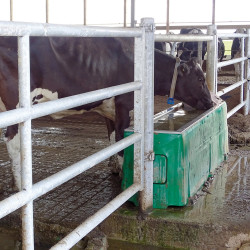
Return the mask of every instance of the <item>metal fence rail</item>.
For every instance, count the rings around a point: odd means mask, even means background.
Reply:
[[[106,28],[60,25],[22,23],[0,22],[0,36],[18,36],[18,65],[19,87],[19,99],[20,107],[17,109],[0,113],[0,127],[4,127],[19,123],[21,134],[20,142],[21,148],[22,190],[0,202],[0,219],[19,208],[22,207],[22,217],[23,249],[29,250],[34,249],[33,200],[46,193],[127,147],[134,144],[134,173],[134,184],[120,194],[98,212],[87,220],[64,239],[52,248],[55,249],[67,249],[74,245],[96,226],[138,191],[140,191],[140,204],[141,210],[145,212],[151,209],[153,204],[153,197],[152,193],[153,187],[153,163],[149,156],[144,158],[152,153],[153,149],[153,69],[154,24],[153,19],[149,18],[142,19],[141,27],[136,29]],[[81,94],[57,100],[30,106],[30,75],[29,36],[52,36],[85,37],[135,37],[135,59],[134,82]],[[130,92],[134,90],[134,107],[135,111],[134,134],[98,152],[33,185],[32,186],[31,120],[42,116],[47,115],[67,109]],[[144,171],[144,164],[148,170]]]
[[[231,116],[243,107],[244,107],[244,113],[246,116],[249,112],[249,74],[250,70],[249,67],[249,63],[248,61],[250,57],[249,53],[250,49],[250,45],[249,43],[250,37],[250,33],[248,28],[247,34],[236,33],[232,34],[218,34],[217,39],[219,38],[228,39],[237,38],[241,40],[240,53],[240,57],[222,62],[217,63],[217,65],[216,69],[218,70],[219,68],[234,64],[235,65],[240,65],[239,70],[240,68],[240,77],[238,78],[236,73],[236,80],[237,82],[228,87],[223,89],[219,91],[217,91],[217,80],[216,83],[216,92],[218,96],[220,96],[234,89],[239,88],[240,88],[240,93],[239,104],[227,113],[227,119]]]

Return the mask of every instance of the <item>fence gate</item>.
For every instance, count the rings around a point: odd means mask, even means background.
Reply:
[[[0,113],[0,128],[19,123],[21,134],[21,148],[22,186],[22,190],[0,202],[0,219],[21,207],[22,207],[22,223],[23,249],[34,249],[33,200],[43,195],[125,148],[134,144],[135,166],[134,184],[120,194],[96,213],[80,225],[51,249],[69,249],[125,202],[138,191],[140,191],[140,204],[141,210],[146,212],[152,208],[153,198],[153,162],[151,158],[147,157],[153,150],[153,94],[154,24],[153,19],[149,18],[142,19],[140,28],[127,29],[119,28],[106,28],[78,26],[0,22],[0,36],[18,36],[18,63],[19,85],[19,99],[20,107],[14,110],[4,112]],[[30,49],[29,40],[29,36],[52,36],[75,37],[135,37],[135,45],[134,82],[129,83],[64,98],[57,100],[30,106],[30,61],[29,53]],[[134,105],[135,119],[134,123],[135,133],[132,135],[96,153],[33,185],[32,183],[31,124],[31,120],[40,117],[67,109],[130,92],[134,90]]]

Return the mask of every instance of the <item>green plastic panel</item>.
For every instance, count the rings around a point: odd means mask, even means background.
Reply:
[[[228,151],[227,113],[226,105],[224,102],[210,112],[206,112],[197,119],[192,122],[184,129],[179,132],[174,133],[166,131],[154,131],[154,151],[156,156],[154,162],[153,208],[166,208],[169,206],[183,206],[187,204],[188,198],[194,195],[202,186],[209,176],[224,159]],[[133,145],[124,150],[124,155],[123,174],[122,189],[125,189],[133,183]],[[138,205],[138,194],[130,199],[135,205]],[[131,135],[132,131],[125,131],[125,137]]]

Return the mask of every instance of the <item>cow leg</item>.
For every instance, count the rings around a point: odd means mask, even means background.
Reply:
[[[241,80],[241,67],[240,63],[236,63],[235,65],[234,63],[235,72],[236,82],[237,82]]]
[[[129,113],[129,109],[127,109],[125,105],[116,105],[115,130],[115,141],[119,141],[124,138],[124,130],[129,127],[130,121]],[[118,167],[117,171],[118,171],[120,177],[122,177],[123,156],[124,151],[119,151],[118,154],[117,159],[118,157]]]
[[[236,63],[235,65],[234,63],[235,72],[236,82],[240,81],[241,79],[241,63]],[[238,51],[235,55],[235,58],[239,58],[241,57],[241,53],[239,52]]]
[[[21,168],[20,149],[20,134],[18,129],[18,125],[8,126],[5,136],[5,140],[10,159],[11,159],[12,167],[12,171],[14,179],[13,182],[13,190],[14,190],[18,189],[20,192],[21,188]]]
[[[111,135],[114,131],[115,130],[115,126],[113,121],[105,117],[106,126],[107,126],[109,140],[111,140]]]
[[[109,142],[110,140],[110,145],[114,144],[116,142],[115,139],[115,125],[113,121],[105,117],[106,124],[108,132]],[[108,165],[110,168],[112,173],[115,174],[119,174],[119,165],[118,156],[117,154],[110,156]]]

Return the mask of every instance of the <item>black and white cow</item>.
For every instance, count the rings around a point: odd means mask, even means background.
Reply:
[[[241,39],[239,38],[234,38],[233,41],[231,48],[231,59],[237,58],[241,57]],[[241,63],[236,63],[235,65],[234,63],[235,73],[236,81],[240,81],[241,79]],[[241,29],[237,29],[234,33],[246,34],[246,29],[242,28]]]
[[[182,42],[178,44],[177,49],[177,54],[180,58],[182,60],[186,61],[190,60],[190,58],[194,57],[198,57],[198,42]],[[203,34],[203,33],[200,29],[196,28],[184,28],[180,30],[180,34]],[[202,59],[203,61],[207,50],[207,44],[206,42],[202,42]]]
[[[134,60],[133,39],[127,38],[122,39],[108,38],[52,38],[30,37],[31,81],[31,105],[47,101],[65,97],[133,81],[134,79]],[[82,114],[87,111],[95,111],[106,118],[110,135],[114,129],[115,133],[115,139],[118,141],[123,138],[124,129],[128,127],[130,122],[129,112],[133,109],[133,93],[128,93],[105,100],[92,103],[71,110],[67,110],[59,113],[53,114],[54,119],[73,114]],[[178,75],[175,94],[175,98],[186,103],[191,106],[198,109],[208,109],[212,107],[213,103],[201,68],[197,63],[195,59],[194,59],[180,65],[178,69]],[[17,40],[13,37],[0,37],[0,110],[4,111],[18,108],[18,84],[17,61]],[[154,95],[168,95],[175,65],[175,58],[155,49],[154,80]],[[12,160],[15,185],[21,190],[20,171],[20,161],[19,134],[18,125],[8,126],[5,136],[5,139],[10,157]]]
[[[218,61],[221,62],[222,62],[223,59],[225,54],[225,46],[223,40],[220,38],[218,38]]]
[[[166,43],[164,42],[155,42],[155,49],[159,50],[163,52],[166,52]]]
[[[182,42],[178,44],[177,49],[177,53],[179,56],[181,60],[188,61],[190,58],[194,57],[198,57],[198,42]],[[223,60],[225,52],[225,46],[221,38],[218,38],[218,60],[221,61]],[[183,28],[185,29],[181,29],[180,34],[204,34],[200,29],[194,28]],[[207,51],[207,43],[208,42],[204,41],[202,43],[202,62],[204,59],[205,55]]]

